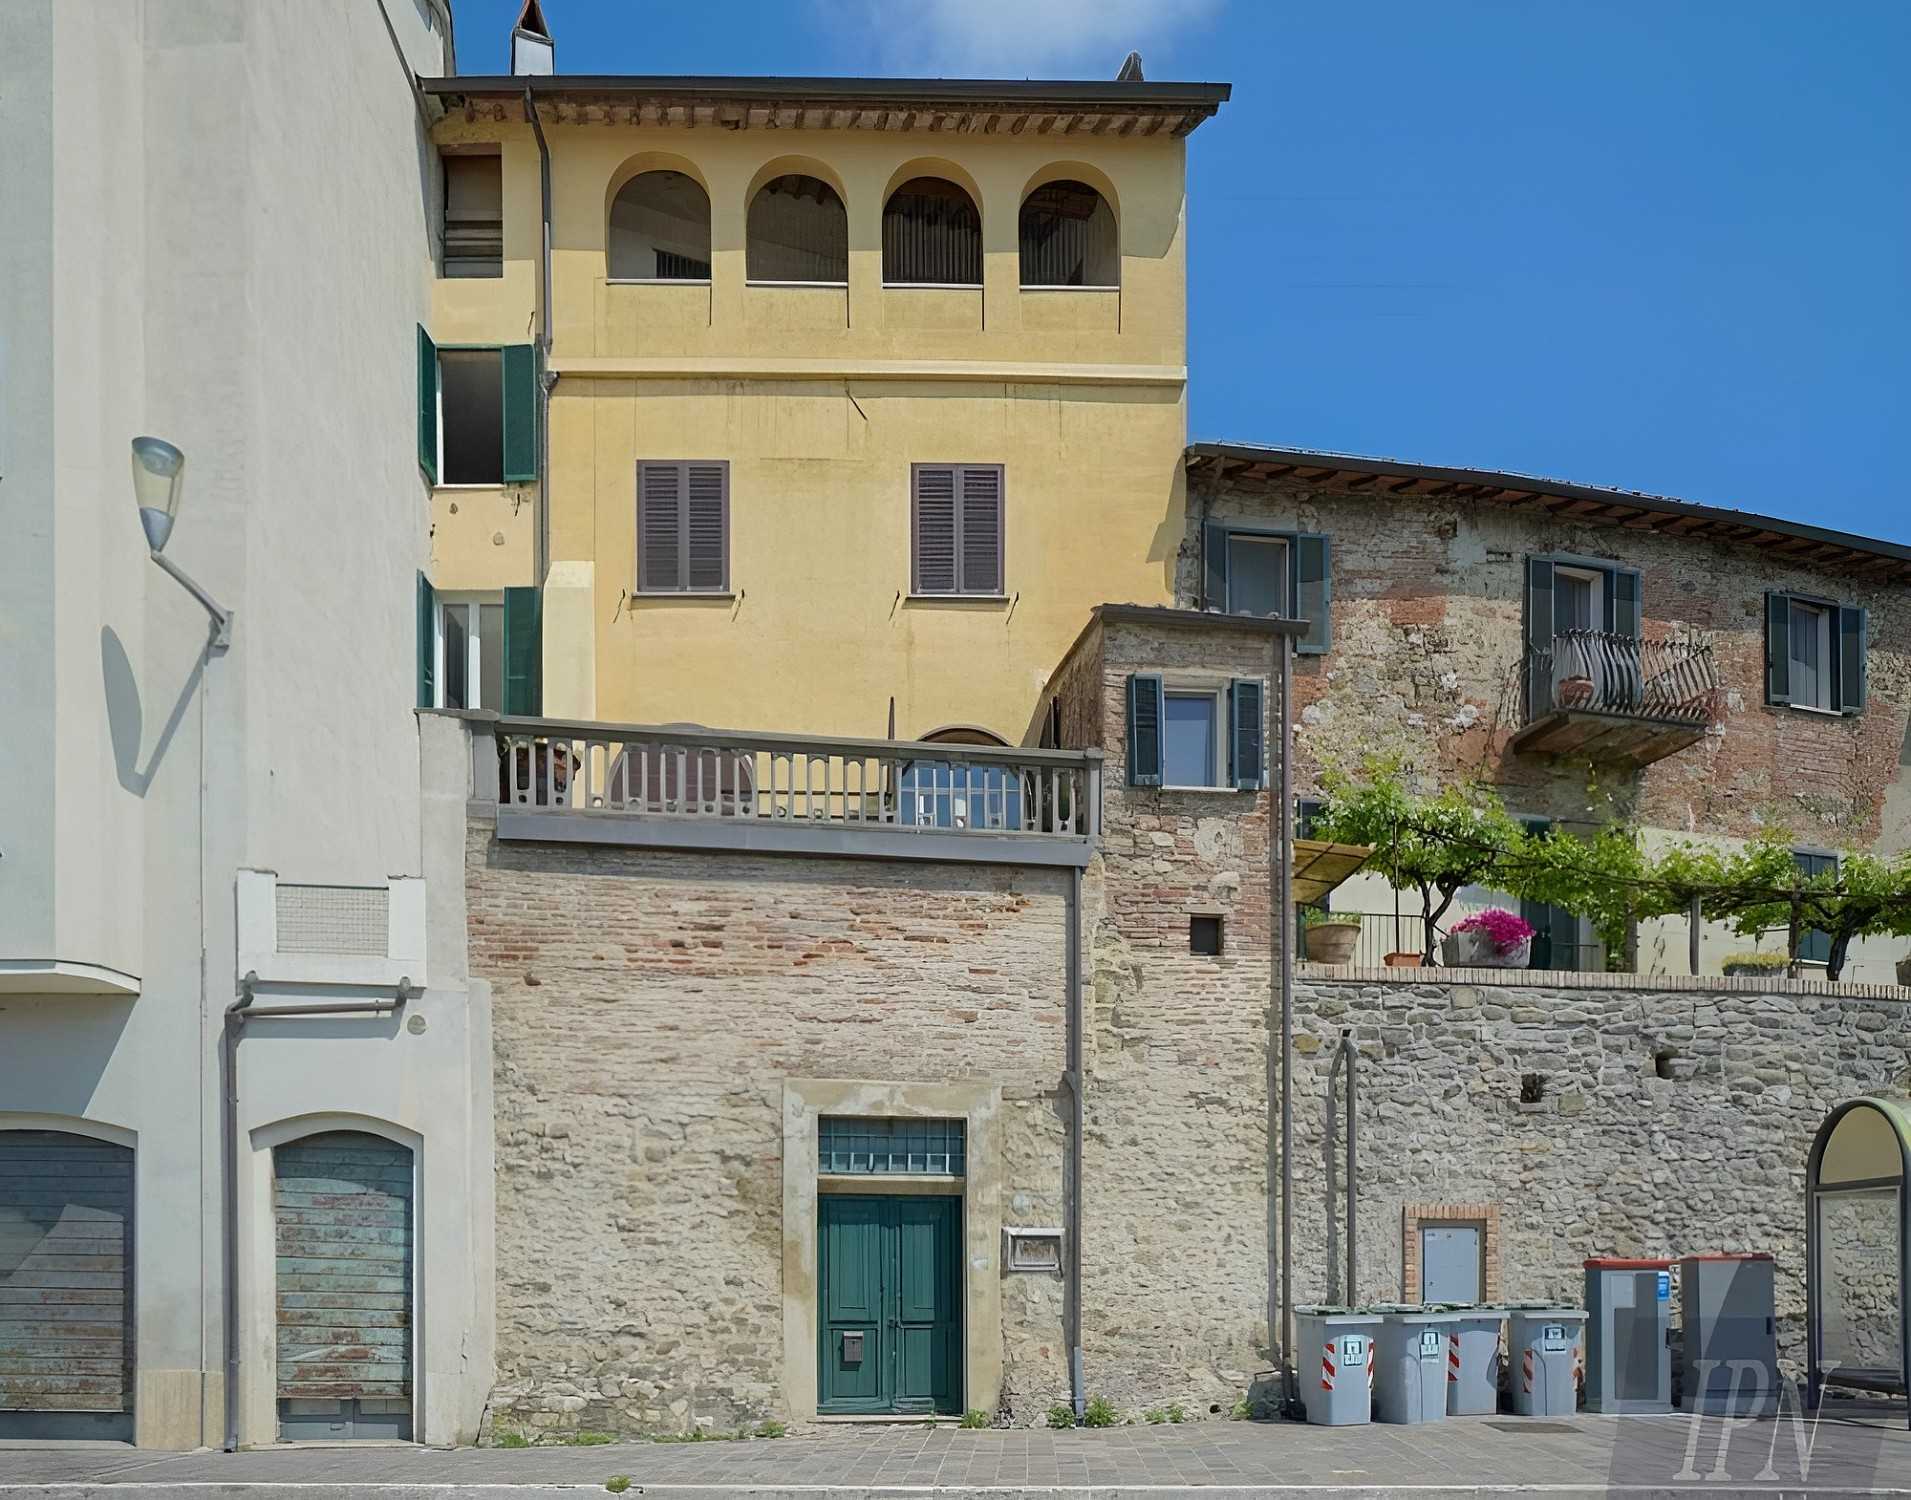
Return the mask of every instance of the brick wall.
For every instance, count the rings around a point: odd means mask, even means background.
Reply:
[[[1370,752],[1397,754],[1435,780],[1483,775],[1518,812],[1570,822],[1628,814],[1655,828],[1746,836],[1771,821],[1803,843],[1900,848],[1911,842],[1911,738],[1911,601],[1904,592],[1741,545],[1689,540],[1487,505],[1390,496],[1292,480],[1251,483],[1201,480],[1193,495],[1177,569],[1176,597],[1186,605],[1200,600],[1200,527],[1203,516],[1326,533],[1332,538],[1333,647],[1325,657],[1303,659],[1296,688],[1298,787],[1306,794],[1327,766],[1354,768]],[[1632,774],[1512,753],[1507,742],[1519,726],[1525,558],[1540,552],[1605,558],[1641,570],[1645,635],[1700,635],[1710,641],[1727,691],[1723,727],[1700,743]],[[1869,705],[1863,716],[1843,720],[1764,703],[1764,593],[1776,587],[1865,606],[1870,612]]]

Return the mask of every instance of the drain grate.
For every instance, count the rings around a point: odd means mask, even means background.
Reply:
[[[1512,1421],[1490,1421],[1483,1424],[1494,1429],[1515,1434],[1573,1434],[1579,1429],[1565,1423],[1528,1419]]]

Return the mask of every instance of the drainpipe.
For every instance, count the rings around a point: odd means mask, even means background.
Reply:
[[[1340,1048],[1346,1064],[1347,1089],[1346,1124],[1346,1294],[1349,1305],[1358,1302],[1357,1277],[1357,1194],[1358,1054],[1351,1028],[1344,1028],[1341,1035]]]
[[[241,996],[225,1009],[221,1051],[223,1082],[221,1107],[223,1324],[225,1368],[224,1409],[224,1451],[238,1450],[240,1361],[238,1267],[238,1045],[250,1020],[346,1014],[372,1016],[398,1012],[415,993],[407,977],[401,977],[391,998],[308,1004],[254,1009],[256,971],[248,971],[241,983]]]
[[[1084,1048],[1080,926],[1081,917],[1082,869],[1071,866],[1066,929],[1067,1050],[1066,1074],[1071,1096],[1072,1119],[1070,1133],[1066,1236],[1069,1257],[1065,1314],[1070,1348],[1071,1405],[1078,1420],[1085,1414],[1085,1377],[1082,1331],[1083,1139],[1085,1124],[1083,1065]]]
[[[549,369],[551,348],[552,255],[552,183],[550,155],[533,95],[528,84],[524,92],[524,108],[538,147],[540,163],[541,215],[538,386],[538,520],[536,535],[535,581],[541,589],[549,566],[550,533],[549,522],[549,460],[548,419],[551,391],[559,377]]]
[[[1279,1017],[1280,1198],[1278,1319],[1270,1318],[1270,1341],[1278,1347],[1285,1405],[1290,1417],[1300,1405],[1292,1349],[1293,1108],[1292,1099],[1292,981],[1293,911],[1291,881],[1292,805],[1291,786],[1291,684],[1292,638],[1283,630],[1275,636],[1280,705],[1277,804],[1270,819],[1271,888],[1275,909],[1270,915],[1270,938],[1279,937],[1271,978],[1278,993]],[[1270,1265],[1269,1294],[1271,1303],[1275,1295],[1274,1268]],[[1275,1060],[1270,1055],[1269,1073]]]

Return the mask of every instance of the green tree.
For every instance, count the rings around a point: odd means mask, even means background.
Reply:
[[[1628,948],[1633,922],[1642,916],[1661,915],[1642,883],[1649,867],[1635,828],[1611,823],[1586,837],[1563,830],[1528,831],[1520,828],[1499,873],[1499,884],[1512,894],[1535,903],[1558,906],[1590,921],[1609,955],[1622,955]]]
[[[1841,855],[1837,869],[1808,877],[1799,869],[1787,842],[1767,835],[1748,843],[1738,854],[1721,861],[1722,881],[1703,899],[1706,916],[1727,922],[1742,936],[1781,928],[1788,931],[1787,957],[1797,962],[1796,940],[1806,932],[1819,929],[1830,937],[1826,977],[1840,980],[1852,940],[1869,935],[1911,935],[1911,852],[1883,858],[1853,851]]]

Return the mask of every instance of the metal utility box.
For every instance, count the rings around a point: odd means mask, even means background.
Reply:
[[[1521,1416],[1572,1416],[1577,1412],[1579,1364],[1587,1318],[1585,1310],[1541,1303],[1512,1305],[1508,1310],[1507,1342],[1514,1411]]]
[[[1685,1257],[1679,1261],[1682,1340],[1681,1367],[1682,1405],[1686,1411],[1709,1415],[1749,1417],[1773,1414],[1777,1408],[1780,1375],[1776,1355],[1774,1261],[1768,1253],[1720,1253]]]
[[[1493,1415],[1498,1409],[1499,1376],[1501,1365],[1501,1344],[1506,1314],[1504,1306],[1481,1304],[1454,1309],[1454,1321],[1448,1331],[1447,1372],[1447,1411],[1449,1415]]]
[[[1448,1335],[1458,1316],[1450,1310],[1413,1305],[1381,1305],[1368,1310],[1380,1316],[1374,1351],[1373,1421],[1411,1425],[1445,1418],[1447,1410]]]
[[[1587,1409],[1603,1413],[1664,1413],[1672,1411],[1669,1336],[1671,1261],[1662,1259],[1595,1258],[1585,1261],[1586,1304],[1589,1316],[1586,1367]]]
[[[1308,1422],[1319,1425],[1354,1425],[1370,1422],[1373,1378],[1373,1337],[1380,1319],[1363,1311],[1337,1306],[1304,1306],[1296,1308],[1297,1371]]]

